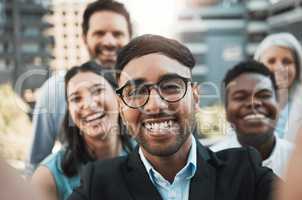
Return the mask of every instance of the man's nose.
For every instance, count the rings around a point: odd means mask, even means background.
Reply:
[[[110,46],[116,46],[117,41],[115,37],[114,37],[112,33],[106,33],[102,40],[103,45]]]
[[[152,88],[150,91],[150,95],[148,101],[144,107],[145,111],[148,112],[153,113],[157,113],[164,109],[168,107],[167,102],[161,98],[157,90],[158,89]]]
[[[253,97],[250,98],[248,104],[248,106],[252,108],[252,109],[256,109],[257,108],[262,104],[261,100],[260,100],[257,98],[253,96]]]

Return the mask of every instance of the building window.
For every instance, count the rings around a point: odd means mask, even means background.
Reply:
[[[21,48],[22,52],[27,53],[35,53],[39,51],[39,45],[36,43],[25,43],[23,44],[22,44]]]
[[[5,60],[1,59],[0,60],[0,71],[6,70],[7,69]]]
[[[34,37],[39,36],[39,29],[32,27],[25,27],[24,30],[23,35],[26,37],[30,36],[28,37]]]

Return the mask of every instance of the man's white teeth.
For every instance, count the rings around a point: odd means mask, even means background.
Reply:
[[[158,130],[169,129],[171,128],[173,124],[172,120],[168,120],[168,121],[159,122],[149,123],[145,123],[145,127],[150,130]]]
[[[104,113],[100,112],[90,115],[87,117],[85,119],[86,122],[89,122],[99,118],[103,116]]]
[[[252,115],[248,115],[243,118],[246,120],[251,120],[258,119],[262,119],[266,118],[265,115],[261,114],[250,114]]]

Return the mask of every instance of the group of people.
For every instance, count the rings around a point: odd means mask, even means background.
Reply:
[[[230,69],[223,80],[225,109],[227,118],[233,129],[223,141],[210,147],[203,146],[197,137],[199,131],[196,125],[195,113],[199,111],[199,85],[192,80],[192,70],[196,62],[190,50],[178,41],[156,35],[143,35],[132,39],[132,29],[130,16],[124,5],[113,0],[100,0],[88,4],[83,15],[83,38],[91,58],[88,62],[72,68],[65,73],[54,75],[43,86],[33,114],[34,136],[27,170],[33,172],[30,181],[39,199],[53,200],[134,199],[179,199],[270,200],[277,196],[281,200],[298,198],[299,189],[287,185],[287,181],[293,185],[302,179],[301,174],[295,164],[295,160],[300,161],[302,138],[299,133],[299,123],[302,116],[298,111],[301,104],[298,97],[302,94],[301,81],[302,49],[296,38],[288,33],[274,34],[267,37],[259,46],[252,61],[243,61]],[[51,153],[55,141],[59,136],[62,141],[62,149],[55,153]],[[300,142],[300,147],[294,150],[291,142]]]

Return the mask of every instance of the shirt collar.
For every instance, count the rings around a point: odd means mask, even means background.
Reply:
[[[267,159],[263,160],[263,164],[266,165],[268,165],[279,156],[278,154],[279,146],[280,144],[278,143],[280,143],[279,138],[276,133],[275,135],[275,144],[273,149],[270,155]]]
[[[188,157],[186,165],[178,172],[176,176],[179,176],[189,178],[189,179],[193,177],[196,171],[197,167],[197,150],[196,141],[193,135],[191,135],[192,142]],[[156,182],[153,175],[154,173],[158,173],[159,174],[153,167],[149,161],[146,158],[143,153],[141,149],[141,147],[139,147],[139,154],[140,158],[143,163],[148,174],[153,183]]]
[[[278,146],[280,145],[279,142],[280,144],[279,138],[277,133],[276,132],[274,133],[275,139],[275,144],[273,149],[269,157],[261,162],[265,165],[269,164],[273,160],[275,159],[273,158],[277,156],[275,155],[279,153],[277,152],[279,148]],[[242,147],[242,146],[239,142],[237,138],[237,136],[231,136],[231,140],[232,144],[231,143],[230,147]]]

